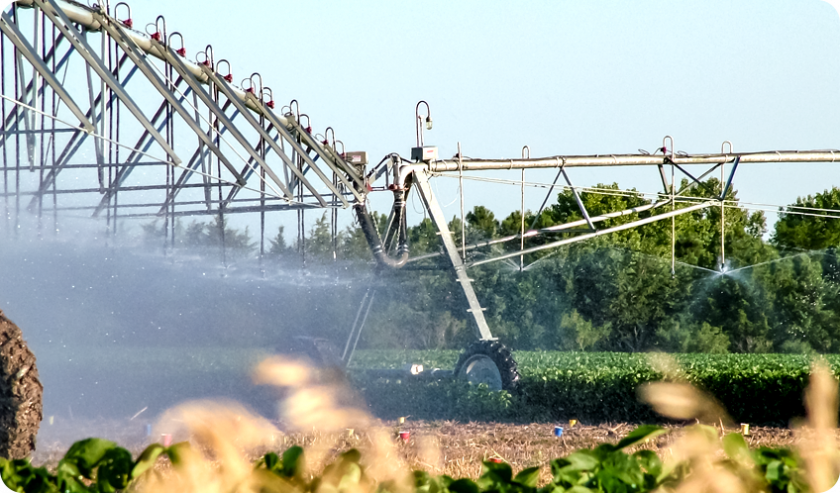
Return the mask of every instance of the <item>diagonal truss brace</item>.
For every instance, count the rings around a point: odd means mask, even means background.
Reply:
[[[217,77],[209,68],[205,67],[205,71],[210,79],[214,82],[245,119],[269,145],[282,160],[285,164],[301,181],[304,185],[313,195],[322,207],[327,207],[327,203],[323,198],[286,155],[276,142],[254,118],[245,106],[233,92],[227,82]],[[159,43],[153,42],[165,55],[168,61],[180,72],[186,70],[181,61],[176,55],[172,53],[171,48],[165,47]],[[271,168],[260,158],[257,162],[275,182],[282,183]],[[188,80],[188,84],[198,86],[197,82]],[[331,190],[338,196],[338,191],[330,186]]]
[[[484,264],[502,260],[547,249],[554,248],[578,242],[599,236],[637,227],[643,225],[710,207],[717,204],[718,200],[708,200],[701,203],[643,219],[604,229],[572,238],[565,239],[490,258],[471,263],[468,267],[474,267]]]
[[[247,183],[227,158],[192,118],[180,102],[165,86],[148,62],[142,52],[129,37],[125,35],[118,23],[111,23],[109,19],[99,14],[94,14],[94,16],[108,33],[119,45],[158,91],[185,121],[190,128],[202,141],[220,160],[233,175],[239,185],[243,186]]]
[[[567,173],[563,167],[560,171],[568,185],[572,191],[573,194],[579,209],[590,230],[594,231],[595,227],[583,203],[577,190],[572,183]]]
[[[77,29],[73,25],[64,12],[55,4],[54,0],[33,0],[85,60],[103,81],[117,96],[145,129],[152,135],[164,151],[176,165],[181,163],[180,159],[166,141],[148,120],[137,105],[124,88],[114,77]]]
[[[12,42],[17,47],[19,51],[31,64],[51,87],[77,119],[88,133],[94,133],[96,129],[84,113],[78,106],[54,74],[46,65],[42,59],[36,54],[35,50],[18,29],[16,25],[5,12],[0,19],[0,29]]]
[[[309,155],[307,151],[302,148],[286,127],[282,124],[274,113],[263,108],[262,112],[265,116],[290,145],[294,151],[298,153],[315,173],[326,183],[332,181],[327,178]],[[340,169],[334,164],[330,158],[324,158],[324,163],[335,172],[339,180],[351,191],[358,201],[365,202],[364,194],[357,190],[364,190],[364,182],[359,179],[357,175],[348,172]],[[320,156],[327,156],[326,152],[313,140],[309,144]],[[359,182],[358,186],[348,180],[344,175],[346,172],[354,182]],[[304,135],[305,131],[298,126],[297,128],[299,135]],[[294,125],[298,125],[295,121]]]
[[[418,189],[423,202],[439,232],[449,259],[452,264],[456,274],[456,279],[460,284],[465,294],[469,307],[468,311],[473,315],[476,325],[479,339],[483,340],[494,339],[486,321],[484,314],[472,285],[472,280],[468,277],[465,264],[459,253],[459,249],[455,243],[441,207],[434,195],[430,185],[428,171],[421,169],[415,169],[413,173],[413,180]]]
[[[283,192],[287,199],[294,200],[293,194],[268,166],[258,153],[238,130],[231,120],[201,85],[197,82],[177,55],[173,55],[169,48],[154,40],[151,40],[152,45],[178,73],[193,91],[212,112],[217,119],[225,126],[233,137],[248,153],[255,162],[261,167]],[[185,110],[182,116],[186,119],[190,119]],[[118,22],[111,25],[119,26]],[[121,27],[116,27],[121,30]]]

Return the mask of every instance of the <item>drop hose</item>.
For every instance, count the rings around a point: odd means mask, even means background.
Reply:
[[[393,216],[398,229],[397,257],[390,257],[383,247],[382,241],[376,229],[374,222],[369,213],[364,202],[356,202],[353,207],[360,226],[373,255],[379,266],[395,269],[401,268],[407,263],[409,256],[409,250],[408,246],[405,207],[405,189],[398,189],[393,191],[394,195]]]

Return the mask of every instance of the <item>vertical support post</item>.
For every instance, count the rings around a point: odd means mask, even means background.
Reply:
[[[42,132],[39,138],[39,182],[43,182],[45,174],[46,157],[45,139],[46,135],[45,131],[47,127],[46,118],[46,112],[47,86],[46,81],[39,77],[41,87],[35,86],[36,94],[36,99],[40,91],[43,91],[40,101],[40,119],[39,128]],[[40,34],[41,59],[47,60],[46,18],[44,13],[40,12],[35,14],[36,23],[40,20],[41,28],[36,30],[36,34]],[[43,195],[39,195],[38,199],[37,216],[37,225],[39,238],[41,236],[43,225]]]
[[[15,213],[14,228],[16,237],[20,229],[20,152],[20,132],[15,132]],[[23,95],[19,93],[19,80],[24,77],[21,64],[13,62],[14,68],[14,78],[13,83],[16,101],[22,101]],[[16,25],[20,19],[18,3],[13,4],[14,22]],[[15,106],[12,110],[17,112],[19,118],[26,118],[26,112]],[[19,61],[20,55],[19,47],[15,46],[14,51],[15,62]]]
[[[668,156],[668,147],[666,142],[670,142],[671,177],[670,190],[670,199],[672,211],[675,211],[675,166],[673,163],[673,159],[675,156],[675,145],[673,137],[666,135],[663,139],[663,144],[662,151],[664,155]],[[675,215],[671,215],[671,274],[673,278],[675,275]]]
[[[8,182],[8,175],[7,146],[3,144],[2,148],[3,170],[3,174],[4,214],[6,230],[8,233],[10,216],[9,207]],[[0,93],[6,94],[6,56],[5,41],[4,37],[0,36]],[[0,99],[0,112],[2,119],[0,122],[4,123],[7,117],[6,108],[6,98]],[[5,132],[6,128],[1,129]]]
[[[438,230],[448,257],[455,271],[457,282],[461,285],[467,300],[469,307],[467,311],[471,313],[476,324],[476,333],[479,339],[484,340],[494,339],[486,320],[481,306],[471,284],[472,280],[467,276],[466,266],[459,253],[440,205],[433,193],[428,178],[428,172],[424,169],[416,169],[413,173],[414,183],[417,187],[422,200],[433,222]]]
[[[524,250],[524,188],[525,170],[526,169],[522,168],[521,173],[521,190],[520,227],[520,250]],[[520,256],[520,272],[524,272],[524,254]]]
[[[720,245],[721,257],[719,269],[722,273],[725,268],[725,187],[724,183],[725,171],[725,164],[727,159],[725,159],[720,165],[720,185],[721,189],[720,206]],[[730,154],[734,151],[732,142],[727,140],[721,144],[721,153],[724,153],[725,146],[728,144]]]
[[[462,228],[461,237],[461,241],[462,259],[466,260],[465,215],[464,192],[463,171],[461,143],[459,141],[457,145],[459,172],[460,209],[461,215],[461,224]]]
[[[351,350],[347,356],[345,362],[345,367],[349,366],[351,362],[361,335],[362,330],[364,327],[371,308],[377,291],[373,290],[369,299],[364,315],[358,328],[356,334]]]
[[[333,261],[337,261],[338,224],[337,194],[333,194],[332,200],[331,217],[331,244]],[[332,183],[334,187],[337,187],[338,181],[337,173],[333,170],[332,179]]]
[[[671,273],[672,277],[675,276],[675,215],[671,217]],[[672,213],[675,209],[675,167],[672,163],[671,168],[671,199]]]
[[[524,250],[524,226],[525,222],[524,211],[524,204],[525,170],[524,166],[521,171],[521,196],[520,219],[520,251]],[[522,159],[530,158],[530,149],[527,145],[522,148]],[[520,272],[524,272],[524,253],[520,257]]]
[[[720,270],[723,271],[725,267],[725,204],[725,196],[722,196],[720,203],[720,249],[721,253]],[[721,194],[724,190],[724,170],[725,162],[721,166]]]

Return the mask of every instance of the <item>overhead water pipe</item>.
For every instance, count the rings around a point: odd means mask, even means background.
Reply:
[[[608,155],[584,155],[556,156],[528,159],[462,159],[463,171],[554,168],[558,168],[558,160],[562,161],[566,167],[597,167],[647,165],[661,165],[673,163],[677,165],[692,165],[733,163],[737,155],[731,154],[707,154],[666,156],[645,154],[610,154]],[[811,151],[768,151],[748,153],[739,153],[741,164],[757,163],[802,163],[833,162],[840,161],[840,150],[813,150]],[[458,160],[437,160],[427,164],[428,170],[433,173],[452,172],[460,170]]]

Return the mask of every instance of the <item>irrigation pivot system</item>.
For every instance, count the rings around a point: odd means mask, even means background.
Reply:
[[[778,151],[739,154],[726,142],[718,153],[697,155],[677,153],[669,136],[654,153],[532,157],[526,146],[519,159],[469,159],[460,152],[451,159],[439,159],[437,148],[425,145],[424,132],[433,128],[429,105],[422,101],[415,107],[416,141],[408,159],[392,153],[371,167],[365,152],[347,152],[331,126],[316,132],[309,116],[301,112],[298,102],[275,103],[275,94],[258,73],[234,77],[235,60],[221,59],[210,46],[188,49],[186,36],[168,27],[163,16],[136,25],[127,3],[88,6],[66,0],[17,0],[0,17],[0,95],[3,228],[11,235],[25,222],[45,231],[58,229],[65,217],[100,217],[114,235],[123,221],[141,218],[160,220],[164,244],[176,244],[176,218],[187,216],[215,217],[224,246],[224,219],[230,214],[259,214],[261,256],[265,251],[265,214],[289,211],[297,213],[300,255],[305,256],[305,213],[311,209],[329,209],[334,250],[339,210],[352,208],[380,268],[398,268],[434,256],[445,256],[462,288],[478,339],[460,357],[455,374],[514,391],[519,377],[510,352],[493,337],[467,271],[474,266],[518,257],[521,269],[527,254],[670,218],[674,243],[674,217],[704,208],[727,206],[725,198],[740,165],[766,163],[835,162],[840,151]],[[429,182],[435,178],[482,179],[485,170],[521,170],[520,180],[511,180],[523,195],[520,233],[476,244],[457,244]],[[660,176],[663,188],[649,205],[594,216],[588,213],[569,175],[574,167],[645,166]],[[556,189],[572,190],[581,212],[582,220],[535,230],[524,219],[525,170],[548,167],[558,171],[553,183],[539,184],[548,190],[538,215]],[[441,237],[441,252],[412,258],[407,238],[406,199],[415,189]],[[394,198],[386,231],[378,232],[365,203],[369,193],[390,191]],[[350,359],[374,296],[366,294],[340,359],[345,363]],[[687,197],[686,192],[712,173],[719,173],[724,186],[719,196],[710,198]],[[619,226],[599,228],[603,220],[646,211],[645,217]],[[525,249],[525,239],[560,232],[576,234]],[[503,254],[472,255],[500,242],[520,246]],[[439,378],[444,372],[425,372],[415,365],[411,374]],[[677,173],[691,181],[688,187],[677,189]]]

